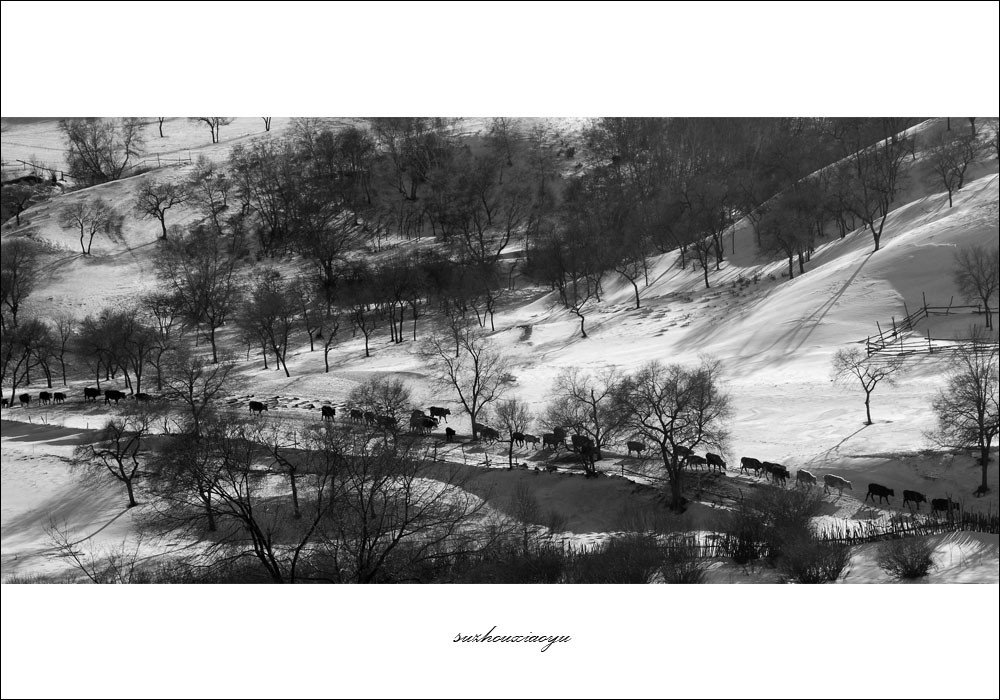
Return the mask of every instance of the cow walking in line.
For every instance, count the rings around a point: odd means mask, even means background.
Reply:
[[[875,496],[878,496],[880,505],[883,499],[891,506],[891,502],[890,497],[895,495],[893,489],[874,483],[869,483],[868,490],[865,499],[866,502],[870,497],[874,505],[875,501]]]
[[[829,494],[831,489],[838,489],[838,495],[842,495],[844,489],[853,490],[852,487],[851,482],[838,476],[830,474],[824,475],[824,493]]]

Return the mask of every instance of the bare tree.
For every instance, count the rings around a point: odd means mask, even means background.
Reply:
[[[324,426],[274,441],[267,427],[253,420],[208,422],[201,440],[178,436],[171,440],[151,482],[162,503],[160,522],[171,531],[185,531],[205,540],[209,569],[243,559],[257,562],[267,580],[278,583],[313,581],[369,583],[424,580],[447,572],[454,559],[485,552],[501,535],[478,527],[487,501],[471,494],[469,472],[436,464],[402,444],[370,440],[371,436]],[[297,473],[294,499],[278,482],[292,472]],[[213,533],[209,539],[200,534],[205,528]]]
[[[851,190],[847,202],[849,209],[870,229],[874,243],[874,251],[878,252],[885,222],[902,184],[904,174],[901,168],[905,158],[913,152],[913,136],[904,136],[895,131],[895,121],[891,119],[883,120],[881,139],[872,144],[874,137],[873,126],[862,119],[850,120],[844,132],[845,137],[844,144],[849,152],[844,167],[850,171]]]
[[[719,379],[720,367],[717,362],[705,359],[699,367],[689,368],[679,365],[663,365],[657,361],[647,364],[620,383],[616,398],[616,404],[630,432],[657,445],[670,486],[671,508],[676,511],[683,510],[682,485],[684,458],[678,448],[691,450],[701,445],[721,451],[728,435],[727,424],[731,414],[729,395],[722,390]]]
[[[232,123],[233,118],[223,117],[195,117],[190,120],[198,122],[203,122],[210,128],[212,143],[214,144],[219,142],[219,133],[222,126],[226,126]]]
[[[997,295],[1000,282],[1000,246],[996,245],[976,244],[959,249],[955,253],[955,261],[954,278],[960,292],[966,300],[982,302],[985,312],[987,329],[993,328],[992,319],[991,304]]]
[[[286,377],[291,377],[286,362],[292,330],[295,326],[299,311],[295,295],[290,292],[288,286],[281,283],[279,274],[274,270],[265,270],[260,273],[250,287],[247,299],[242,308],[240,325],[251,330],[269,346],[275,357],[279,367],[284,369]]]
[[[462,405],[470,416],[473,438],[478,437],[477,420],[481,411],[487,406],[500,398],[506,392],[510,378],[510,364],[508,358],[492,347],[487,338],[469,328],[457,330],[453,346],[453,338],[435,335],[430,338],[426,347],[426,354],[437,370],[437,381],[442,387],[454,391]],[[456,354],[451,350],[455,344],[459,350]]]
[[[138,190],[134,203],[134,209],[137,217],[141,219],[154,218],[161,222],[162,239],[167,239],[166,211],[173,207],[185,203],[189,197],[188,191],[171,182],[155,183],[147,180]]]
[[[183,240],[168,239],[158,258],[157,273],[169,284],[169,288],[180,304],[188,321],[207,329],[206,335],[212,346],[213,362],[218,362],[216,330],[225,324],[236,305],[239,289],[235,280],[236,259],[226,251],[224,244],[217,235],[206,227],[197,227]]]
[[[527,404],[515,398],[499,401],[495,408],[495,414],[500,424],[508,435],[508,460],[510,468],[514,467],[513,460],[514,433],[525,433],[534,417]]]
[[[6,184],[0,190],[0,205],[3,221],[8,220],[12,215],[15,219],[15,226],[21,226],[20,215],[33,204],[44,197],[44,190],[40,187],[22,183]]]
[[[124,216],[118,214],[101,198],[97,198],[91,201],[79,200],[62,209],[59,218],[59,224],[62,228],[79,231],[81,250],[84,255],[89,255],[93,240],[97,234],[103,234],[115,241],[120,235]]]
[[[949,207],[953,207],[953,193],[962,188],[968,167],[979,155],[982,145],[979,139],[973,134],[962,134],[952,138],[946,133],[942,133],[938,142],[930,149],[929,158],[929,165],[936,178],[945,188],[948,194]]]
[[[128,509],[138,505],[135,496],[135,482],[139,474],[140,463],[139,454],[143,446],[143,442],[148,435],[152,421],[151,415],[141,410],[130,410],[111,418],[106,422],[96,443],[79,446],[73,455],[75,464],[102,475],[108,475],[125,486],[128,497]]]
[[[163,124],[165,120],[165,117],[158,117],[158,127],[159,137],[162,138],[164,137],[163,128]]]
[[[67,160],[71,176],[83,185],[95,185],[121,178],[135,158],[141,156],[144,144],[143,119],[133,117],[118,119],[80,118],[60,120],[59,125],[68,141]]]
[[[269,132],[271,127],[271,122],[272,118],[270,117],[262,117],[262,118],[264,122],[265,132]]]
[[[15,327],[0,330],[0,383],[5,384],[10,383],[11,389],[10,404],[14,403],[17,388],[22,382],[26,385],[30,383],[29,378],[33,358],[48,334],[48,329],[39,318],[27,318]]]
[[[189,177],[186,184],[189,199],[193,205],[199,209],[203,215],[209,218],[216,233],[221,236],[223,229],[222,215],[229,207],[229,197],[232,187],[232,180],[225,175],[214,162],[202,155],[198,158],[193,171]]]
[[[77,327],[77,322],[75,318],[67,313],[63,313],[56,316],[54,320],[57,357],[60,363],[63,386],[68,386],[67,379],[66,363],[65,359],[76,331]]]
[[[597,455],[611,441],[621,436],[627,425],[625,417],[616,404],[616,397],[625,378],[616,367],[608,367],[591,373],[575,368],[564,369],[557,377],[550,393],[552,397],[547,413],[548,424],[555,426],[564,426],[590,438],[593,442]]]
[[[23,238],[9,238],[0,243],[0,306],[0,328],[15,327],[18,322],[18,314],[24,302],[34,289],[38,268],[37,246],[33,241]]]
[[[902,359],[898,356],[869,355],[857,347],[839,349],[833,358],[833,377],[835,381],[845,384],[859,382],[865,394],[866,425],[871,425],[870,398],[877,385],[881,383],[891,385],[895,383],[896,375],[903,370]]]
[[[982,479],[978,493],[988,492],[988,466],[992,443],[1000,431],[1000,410],[998,406],[1000,349],[995,339],[974,327],[972,334],[972,342],[958,347],[945,387],[938,392],[931,405],[938,421],[938,428],[928,436],[937,444],[954,449],[975,449],[979,451]]]
[[[198,436],[205,417],[211,409],[212,401],[225,390],[229,377],[235,366],[230,360],[207,362],[181,349],[173,351],[167,365],[164,389],[166,397],[182,403],[191,414],[193,435]]]
[[[322,335],[323,339],[324,365],[324,371],[328,373],[330,370],[329,356],[331,350],[337,341],[337,336],[340,326],[340,314],[336,313],[332,313],[322,317],[319,331]]]
[[[355,387],[351,392],[348,399],[351,406],[392,419],[398,420],[405,414],[406,408],[412,401],[411,392],[403,380],[397,377],[385,376],[372,376]]]

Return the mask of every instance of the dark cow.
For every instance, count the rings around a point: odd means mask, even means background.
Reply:
[[[644,443],[637,441],[628,441],[626,444],[628,452],[628,456],[631,457],[631,452],[636,451],[637,457],[641,457],[641,453],[647,449],[646,445]]]
[[[140,392],[135,395],[135,401],[143,403],[148,403],[152,400],[152,396],[147,393]]]
[[[676,455],[680,458],[686,459],[693,455],[693,450],[689,448],[684,446],[678,445],[675,449]]]
[[[456,431],[448,426],[445,430],[446,442],[451,442],[455,439]]]
[[[59,392],[53,393],[53,399],[55,403],[64,403],[66,399],[66,394]]]
[[[531,445],[533,449],[539,442],[539,438],[531,434],[524,434],[523,439],[525,445]]]
[[[837,489],[840,496],[844,489],[853,490],[852,487],[851,482],[838,476],[830,474],[824,475],[824,493],[830,493],[830,489]]]
[[[428,434],[434,429],[438,427],[439,423],[437,419],[425,416],[422,420],[420,427],[420,432],[423,434]]]
[[[931,500],[932,514],[942,512],[950,515],[952,512],[957,512],[960,507],[958,503],[952,501],[948,498],[936,498]]]
[[[396,430],[398,426],[398,420],[395,416],[376,415],[376,421],[377,425],[384,430],[391,431]]]
[[[721,456],[713,453],[706,453],[706,461],[709,467],[709,468],[716,467],[718,468],[720,472],[724,471],[727,465]]]
[[[267,405],[261,402],[255,401],[249,401],[249,411],[252,413],[259,414],[265,411],[269,411]]]
[[[924,494],[910,490],[903,490],[903,496],[904,500],[903,503],[904,507],[908,505],[908,503],[912,502],[916,504],[916,509],[919,510],[919,506],[921,502],[927,503],[927,500]]]
[[[364,418],[364,414],[361,410],[357,409],[350,409],[350,420],[355,423],[359,423],[363,422]]]
[[[486,441],[491,443],[497,441],[500,437],[500,433],[496,430],[487,426],[480,426],[480,434],[482,438]]]
[[[364,411],[363,416],[365,423],[370,426],[375,424],[377,417],[375,413],[371,411]]]
[[[517,431],[513,431],[511,434],[511,441],[515,444],[520,447],[524,447],[524,433]]]
[[[31,399],[30,394],[24,393],[18,396],[18,398],[21,406],[27,408],[30,404]]]
[[[740,471],[749,474],[749,471],[753,471],[755,476],[759,477],[762,470],[761,462],[758,459],[750,457],[743,457],[741,460],[741,464]]]
[[[580,452],[585,448],[594,446],[593,440],[589,437],[584,435],[575,434],[571,436],[571,445],[574,452]]]
[[[707,460],[699,455],[691,453],[686,458],[686,464],[692,467],[699,467],[707,465]]]
[[[543,448],[551,447],[557,451],[564,443],[563,442],[564,438],[553,433],[547,433],[542,435],[542,442]]]
[[[875,500],[874,496],[879,496],[879,503],[881,503],[884,498],[887,504],[891,505],[890,497],[895,495],[893,489],[874,483],[870,483],[868,486],[868,490],[865,499],[866,502],[870,497],[874,505]]]
[[[8,408],[9,402],[7,398],[4,398],[0,399],[0,407],[4,408]]]
[[[761,461],[761,467],[762,471],[766,480],[770,481],[776,467],[782,466],[768,461]]]
[[[119,401],[127,398],[127,396],[124,392],[117,390],[109,390],[104,391],[105,400],[105,404],[108,405],[113,400],[117,406]]]
[[[325,405],[321,407],[321,416],[323,421],[331,421],[335,420],[336,411],[334,407]]]
[[[780,483],[782,487],[784,487],[788,478],[790,477],[790,473],[785,466],[778,464],[772,464],[771,475],[775,484]]]
[[[444,418],[447,424],[447,417],[451,414],[450,410],[451,409],[433,406],[429,408],[431,418],[432,417],[437,418]]]
[[[47,405],[51,403],[52,399],[52,395],[49,391],[44,391],[39,393],[39,402],[43,405]]]
[[[85,402],[95,402],[101,393],[99,389],[91,387],[86,387],[84,391]]]
[[[803,484],[806,488],[810,489],[817,484],[817,477],[808,471],[803,469],[798,469],[796,476],[796,487]]]
[[[423,422],[427,417],[422,411],[416,410],[410,414],[412,415],[409,420],[409,432],[421,432],[423,427]]]

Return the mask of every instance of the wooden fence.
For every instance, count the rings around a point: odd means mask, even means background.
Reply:
[[[974,512],[953,513],[951,518],[940,519],[934,518],[923,520],[910,519],[905,516],[893,516],[888,522],[882,521],[859,522],[828,526],[818,534],[818,538],[824,542],[854,545],[885,540],[932,535],[960,531],[969,531],[993,534],[1000,534],[1000,516]]]
[[[22,172],[38,173],[40,171],[46,172],[53,176],[59,181],[64,181],[68,178],[75,179],[71,173],[61,169],[56,169],[19,159],[12,161],[2,161],[2,170],[5,176],[12,173],[19,177]],[[155,168],[184,163],[189,163],[193,161],[189,150],[187,157],[167,157],[156,154],[135,163],[127,166],[122,173],[121,178],[129,177]]]
[[[982,305],[955,305],[953,296],[947,306],[929,306],[924,295],[923,305],[913,313],[909,313],[904,301],[904,309],[908,314],[897,322],[895,318],[891,317],[891,328],[883,329],[877,321],[878,334],[870,336],[865,341],[866,352],[869,357],[878,353],[886,353],[903,356],[939,352],[954,352],[961,349],[979,347],[970,340],[937,339],[931,337],[929,329],[924,338],[913,335],[917,323],[921,320],[936,315],[968,314],[985,315],[986,311]],[[991,309],[989,313],[991,317],[998,312]]]

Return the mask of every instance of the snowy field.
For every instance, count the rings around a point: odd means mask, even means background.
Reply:
[[[732,468],[745,455],[851,480],[855,489],[829,501],[826,523],[879,519],[901,509],[862,504],[868,481],[957,500],[969,509],[996,513],[998,497],[971,498],[980,474],[972,456],[929,453],[925,433],[935,425],[928,403],[941,384],[947,361],[939,354],[912,357],[899,384],[879,387],[873,396],[873,425],[865,425],[862,394],[831,381],[831,358],[838,349],[856,345],[921,304],[946,305],[956,292],[947,269],[956,246],[996,241],[998,188],[996,160],[977,162],[951,208],[934,187],[919,149],[896,207],[887,220],[881,250],[873,254],[871,237],[863,230],[821,241],[804,274],[788,281],[785,262],[759,259],[748,224],[736,225],[722,270],[711,275],[711,289],[705,289],[700,272],[681,268],[675,252],[654,258],[639,310],[634,308],[633,287],[613,274],[607,277],[603,299],[587,313],[587,339],[580,337],[578,319],[561,307],[553,293],[520,284],[499,309],[491,341],[513,358],[515,380],[510,393],[542,412],[555,375],[564,367],[595,369],[613,364],[628,372],[651,360],[694,364],[703,354],[722,360],[725,386],[733,398],[732,438],[725,455]],[[82,405],[79,381],[65,406],[3,410],[3,575],[49,574],[68,564],[48,557],[52,517],[83,540],[108,546],[128,538],[132,519],[122,508],[123,495],[110,486],[82,485],[67,464],[74,437],[50,437],[51,425],[86,431],[98,427],[108,411],[102,405]],[[79,317],[138,294],[156,284],[151,261],[159,224],[127,216],[122,241],[97,239],[90,259],[78,255],[76,239],[55,224],[54,211],[76,200],[103,196],[126,214],[130,197],[146,178],[178,179],[192,166],[180,165],[54,198],[26,212],[33,237],[50,245],[45,281],[30,301],[42,316],[69,312]],[[269,402],[268,420],[305,425],[317,419],[320,404],[332,403],[343,417],[350,389],[373,374],[395,374],[407,380],[418,406],[449,406],[461,440],[471,429],[458,404],[432,382],[420,342],[392,343],[379,331],[366,358],[363,339],[347,337],[331,352],[331,373],[324,373],[322,352],[299,346],[288,355],[291,377],[263,367],[258,355],[242,362],[227,400],[236,411],[252,398]],[[526,478],[542,506],[567,516],[565,538],[586,543],[607,537],[621,511],[648,506],[650,494],[633,492],[653,463],[610,451],[598,466],[610,474],[630,474],[605,488],[573,476],[564,465],[557,473],[535,473],[548,454],[518,448],[515,459],[530,470],[491,476],[502,493]],[[209,144],[207,128],[181,118],[164,123],[173,150],[222,159],[235,142],[264,135],[262,121],[246,117],[222,129],[222,144]],[[709,485],[678,527],[710,530],[723,493],[758,488],[762,481],[729,469],[723,485]],[[59,134],[52,121],[12,125],[3,135],[4,159],[26,147],[58,149]],[[945,339],[983,320],[966,314],[925,318],[912,334]],[[448,446],[435,437],[442,458],[483,469],[487,458],[481,446]],[[944,125],[941,119],[913,127],[921,144]],[[497,445],[488,457],[491,467],[506,466],[505,449]],[[275,118],[270,135],[281,135],[294,126],[291,120]],[[171,224],[187,224],[195,214],[182,209],[171,212]],[[993,555],[991,567],[975,576],[995,582],[998,559]],[[476,134],[484,124],[467,119],[455,128]],[[564,120],[549,128],[579,129],[582,120]],[[847,582],[879,580],[868,573],[845,576]],[[11,436],[12,426],[31,422],[27,434]],[[238,344],[232,331],[221,330],[223,344]],[[182,543],[152,547],[150,556]],[[424,337],[435,321],[422,320]],[[542,433],[547,427],[536,423],[528,431]],[[939,571],[934,580],[950,580]]]

